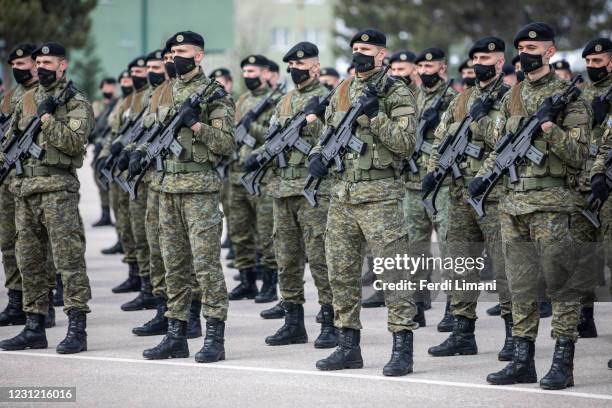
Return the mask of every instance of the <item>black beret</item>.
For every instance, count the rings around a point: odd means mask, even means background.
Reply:
[[[582,53],[582,57],[584,58],[589,55],[593,54],[597,54],[607,52],[612,52],[612,41],[606,38],[598,38],[593,40],[589,41],[585,47]]]
[[[280,68],[277,63],[273,61],[268,59],[268,67],[271,72],[279,72],[280,70]]]
[[[557,70],[566,70],[571,71],[570,64],[565,60],[560,60],[553,63],[553,67]]]
[[[555,33],[552,27],[545,23],[541,22],[535,22],[528,24],[519,30],[515,36],[513,41],[514,47],[518,49],[518,43],[523,40],[532,41],[554,41],[555,37]]]
[[[128,70],[131,70],[131,68],[136,67],[146,67],[146,59],[147,57],[143,55],[135,58],[128,64]]]
[[[102,88],[103,85],[108,84],[114,85],[118,82],[112,77],[104,77],[100,82],[99,88]]]
[[[269,63],[268,59],[264,56],[259,54],[255,55],[250,55],[245,58],[241,61],[240,66],[242,68],[246,65],[250,65],[264,67],[268,67]]]
[[[458,68],[458,72],[460,73],[465,69],[473,69],[473,64],[472,59],[467,59],[462,62],[462,63]]]
[[[362,43],[369,44],[377,46],[386,47],[386,35],[382,32],[375,29],[370,28],[360,31],[353,36],[350,42],[350,46],[352,47],[354,43]]]
[[[440,48],[434,47],[423,50],[416,58],[414,63],[418,63],[424,61],[435,61],[442,60],[445,58],[445,54]]]
[[[7,62],[10,64],[15,59],[24,57],[31,56],[37,47],[33,44],[28,43],[20,44],[13,49],[9,55]]]
[[[156,50],[150,53],[146,56],[146,62],[150,61],[159,60],[163,60],[164,52],[164,50],[158,49],[160,50]]]
[[[328,67],[321,69],[320,75],[323,76],[331,76],[339,78],[341,76],[340,75],[336,69],[332,67]]]
[[[181,45],[187,44],[197,46],[204,49],[204,38],[200,34],[190,31],[181,31],[172,36],[166,43],[166,48],[171,48],[172,46]]]
[[[209,79],[214,79],[220,77],[226,77],[232,79],[230,71],[226,68],[221,67],[212,71],[209,75]]]
[[[298,60],[306,58],[310,58],[315,57],[319,55],[319,51],[316,45],[310,42],[303,41],[305,42],[300,42],[291,48],[283,57],[282,62],[288,62],[291,60]]]
[[[520,55],[515,55],[517,56],[513,57],[511,61],[512,65],[515,65],[520,62]]]
[[[478,52],[488,53],[497,52],[505,52],[505,44],[503,40],[499,38],[491,36],[487,36],[476,41],[470,49],[468,54],[469,58],[473,58],[474,54]]]
[[[406,50],[400,50],[400,51],[393,53],[390,58],[389,63],[398,62],[407,62],[414,63],[416,58],[416,56],[412,51]]]
[[[511,75],[516,73],[514,65],[506,62],[503,66],[502,69],[503,74],[506,75]]]
[[[66,58],[67,54],[65,47],[58,43],[53,42],[49,42],[41,45],[32,53],[32,58],[34,59],[39,56],[44,55],[49,56],[62,57]]]

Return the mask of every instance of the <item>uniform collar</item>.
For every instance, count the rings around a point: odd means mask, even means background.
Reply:
[[[255,89],[256,90],[249,91],[253,97],[254,95],[255,97],[264,95],[270,91],[270,88],[266,83],[263,87]]]
[[[318,78],[311,78],[309,83],[305,84],[305,86],[301,87],[296,85],[296,89],[298,89],[298,92],[302,93],[306,93],[318,88],[320,86],[322,86],[318,80]]]
[[[592,82],[593,86],[598,87],[609,87],[612,83],[612,72],[609,72],[607,76],[601,80],[596,82]]]
[[[184,75],[178,77],[181,82],[185,84],[189,83],[200,78],[200,77],[204,76],[201,66],[198,66],[197,69],[196,69],[191,72]]]
[[[43,93],[48,95],[50,94],[54,94],[58,89],[62,89],[66,86],[67,81],[65,76],[64,76],[58,80],[48,88],[43,87],[39,82],[35,83],[39,85],[39,89],[41,89]]]
[[[558,78],[557,77],[552,67],[551,67],[549,72],[540,78],[534,81],[531,80],[527,74],[524,81],[525,82],[530,86],[536,88],[543,86],[553,81]]]

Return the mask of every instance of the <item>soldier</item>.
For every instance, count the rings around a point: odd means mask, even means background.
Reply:
[[[346,73],[347,71],[347,76],[354,76],[355,74],[355,67],[353,63],[351,63],[348,67]]]
[[[235,265],[240,274],[240,284],[229,293],[229,300],[254,299],[257,304],[277,300],[276,286],[277,280],[277,269],[272,239],[273,229],[273,208],[272,191],[270,183],[275,175],[269,174],[264,178],[264,190],[261,196],[251,196],[240,183],[241,167],[251,150],[246,144],[240,147],[239,158],[232,163],[230,174],[230,207],[229,232],[236,254]],[[269,63],[263,55],[248,55],[241,63],[245,85],[249,90],[238,98],[236,105],[236,121],[242,120],[250,135],[256,139],[255,149],[263,144],[273,112],[272,108],[278,99],[273,100],[269,107],[257,118],[252,111],[258,103],[271,96],[273,91],[265,79]],[[256,268],[259,266],[263,273],[263,285],[259,294],[256,284]],[[257,249],[261,252],[258,266]]]
[[[23,173],[17,186],[16,199],[16,226],[19,232],[16,247],[17,262],[22,275],[23,283],[24,310],[26,314],[26,324],[24,330],[14,338],[0,342],[0,348],[7,350],[22,350],[26,348],[44,348],[48,345],[44,325],[44,317],[48,312],[49,303],[47,276],[44,266],[47,235],[50,242],[57,271],[62,274],[64,285],[64,310],[69,318],[67,336],[56,348],[57,353],[76,353],[87,350],[86,315],[90,310],[87,303],[92,297],[85,266],[85,237],[82,221],[78,211],[79,185],[76,169],[82,166],[87,138],[93,127],[94,121],[91,105],[81,93],[72,87],[63,92],[68,85],[65,73],[68,67],[68,62],[65,48],[57,43],[46,43],[39,47],[32,55],[36,60],[39,82],[39,86],[26,92],[15,108],[10,132],[23,131],[35,115],[41,119],[42,127],[36,139],[37,144],[46,152],[40,161],[31,157],[25,160]],[[55,97],[66,94],[66,101],[59,107]]]
[[[391,74],[396,78],[401,78],[415,95],[419,87],[420,79],[415,64],[416,56],[412,51],[406,50],[401,50],[391,55],[389,62],[391,66]]]
[[[511,61],[511,63],[514,67],[517,78],[517,82],[522,82],[525,78],[525,73],[521,68],[521,66],[520,55],[516,55]]]
[[[552,64],[554,68],[555,74],[560,78],[567,81],[571,81],[572,77],[572,73],[569,62],[565,60],[560,60]]]
[[[279,82],[280,78],[279,68],[278,64],[273,61],[268,59],[267,72],[264,72],[265,79],[268,84],[270,88],[274,89],[278,87]]]
[[[195,356],[196,362],[214,362],[225,359],[224,334],[228,305],[227,291],[220,262],[220,237],[222,226],[222,214],[219,208],[219,195],[221,181],[213,166],[224,156],[230,156],[235,146],[233,136],[234,105],[230,95],[193,108],[184,102],[195,92],[205,91],[204,100],[222,87],[205,76],[200,66],[204,56],[204,40],[202,36],[188,30],[176,34],[166,43],[172,52],[178,77],[172,88],[173,109],[185,112],[183,124],[176,137],[185,150],[180,158],[171,154],[166,157],[159,201],[159,227],[160,245],[166,273],[168,332],[159,345],[142,353],[145,359],[187,358],[189,354],[186,333],[192,295],[190,277],[193,269],[200,285],[203,314],[206,319],[206,335],[202,349]]]
[[[306,156],[296,149],[287,153],[287,166],[279,170],[280,182],[274,193],[274,243],[276,258],[279,268],[279,285],[285,313],[285,323],[275,334],[266,338],[266,344],[273,346],[306,343],[308,338],[304,324],[304,280],[305,254],[308,260],[317,291],[322,314],[321,332],[314,344],[315,348],[334,348],[337,344],[332,303],[332,295],[326,262],[323,237],[325,232],[329,195],[328,184],[324,185],[319,192],[321,204],[313,209],[302,195],[303,188],[308,172],[306,165]],[[271,126],[277,125],[282,126],[297,113],[303,111],[308,114],[307,118],[308,124],[303,127],[300,136],[314,147],[324,124],[318,117],[323,115],[326,106],[319,106],[319,97],[328,93],[320,82],[318,77],[320,68],[317,45],[307,42],[300,42],[290,49],[283,57],[283,62],[288,63],[291,76],[296,88],[283,97],[279,102],[270,121]],[[246,161],[244,169],[249,172],[258,169],[256,155],[252,153]]]
[[[509,87],[515,86],[518,81],[515,68],[513,64],[509,63],[506,62],[503,67],[502,70],[504,75],[503,79],[504,83],[505,84]]]
[[[526,25],[515,35],[514,44],[520,54],[521,67],[526,73],[526,78],[505,95],[494,131],[496,140],[509,132],[516,132],[525,118],[538,112],[540,131],[532,144],[545,155],[543,163],[536,166],[530,159],[520,164],[517,169],[518,183],[503,180],[507,190],[500,200],[499,210],[506,269],[509,285],[512,289],[512,306],[514,354],[511,361],[503,370],[487,375],[487,382],[494,384],[535,383],[537,379],[534,361],[535,345],[540,317],[538,309],[538,275],[541,270],[552,302],[552,334],[556,341],[551,370],[539,381],[543,389],[562,389],[573,385],[573,359],[580,305],[580,299],[568,285],[574,271],[574,257],[570,228],[571,213],[576,209],[569,184],[587,160],[591,118],[588,107],[582,97],[564,106],[552,102],[551,96],[563,91],[568,87],[568,83],[558,78],[549,63],[556,52],[553,29],[546,24],[537,22]],[[492,167],[497,154],[493,151],[468,187],[471,197],[481,195],[487,185],[483,177]]]
[[[213,79],[220,83],[228,94],[232,94],[233,86],[233,79],[229,70],[226,68],[221,67],[213,70],[209,77],[211,79]]]
[[[321,68],[321,73],[319,77],[319,82],[325,86],[330,91],[336,87],[340,82],[340,75],[336,69],[332,67]]]
[[[436,182],[433,171],[437,168],[440,156],[439,146],[446,135],[455,133],[468,113],[473,120],[471,127],[471,142],[483,149],[484,154],[491,152],[495,146],[493,127],[499,113],[501,97],[510,89],[501,82],[496,82],[499,76],[503,74],[505,43],[497,37],[484,37],[474,43],[469,52],[469,61],[473,61],[472,67],[476,76],[476,84],[468,88],[453,99],[435,132],[436,138],[434,142],[428,166],[429,173],[423,179],[423,191],[430,192],[434,189]],[[492,262],[493,270],[496,274],[497,289],[500,297],[501,315],[505,322],[506,338],[504,345],[498,356],[500,361],[510,361],[512,356],[512,313],[510,296],[506,278],[502,251],[500,227],[497,206],[502,186],[497,187],[487,200],[488,216],[479,219],[467,201],[467,194],[465,188],[482,165],[484,158],[480,160],[468,156],[466,162],[460,164],[462,177],[451,184],[450,191],[450,200],[448,206],[448,218],[454,221],[449,223],[447,234],[448,255],[455,258],[468,256],[475,260],[482,255],[483,246]],[[454,319],[453,331],[442,344],[430,348],[428,352],[433,356],[476,355],[478,351],[474,333],[475,328],[478,291],[453,291],[451,299],[450,311]],[[460,273],[456,272],[452,273],[452,279],[456,281],[476,283],[480,282],[479,269],[474,267]],[[490,93],[491,99],[484,101],[484,95]]]
[[[462,81],[464,88],[468,88],[474,86],[476,83],[476,75],[474,71],[473,62],[472,60],[468,58],[459,66],[458,71],[460,73]]]
[[[344,115],[358,100],[363,106],[363,114],[358,117],[354,135],[366,144],[363,154],[347,153],[342,159],[345,171],[336,174],[330,189],[330,198],[325,245],[333,302],[335,326],[339,329],[338,346],[330,356],[317,362],[316,367],[321,370],[337,370],[349,368],[361,368],[363,364],[360,347],[360,318],[362,247],[366,243],[375,257],[394,257],[398,254],[406,254],[408,249],[407,227],[401,209],[405,188],[399,176],[402,159],[407,158],[414,148],[416,123],[416,106],[413,95],[403,82],[386,76],[381,67],[386,52],[386,35],[376,29],[367,29],[357,33],[351,40],[356,76],[343,81],[331,100],[325,114],[326,126],[337,126]],[[384,375],[393,376],[406,375],[412,371],[413,330],[419,326],[413,320],[416,310],[409,291],[385,290],[385,299],[388,309],[388,330],[393,334],[393,346],[391,358],[382,371]],[[309,174],[322,179],[328,172],[320,154],[321,145],[317,144],[309,156]],[[395,282],[406,279],[406,274],[398,266],[384,271],[381,277],[383,282]],[[380,89],[370,88],[380,80]]]

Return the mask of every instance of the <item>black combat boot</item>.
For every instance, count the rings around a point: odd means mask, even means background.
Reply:
[[[474,333],[475,327],[475,319],[469,319],[463,316],[456,316],[453,330],[449,337],[442,343],[440,345],[429,348],[428,353],[434,357],[462,355],[472,355],[477,354],[478,351]]]
[[[100,219],[92,225],[92,227],[111,226],[113,225],[111,218],[110,212],[110,208],[107,206],[102,206],[102,214]]]
[[[187,322],[175,319],[168,319],[168,328],[167,333],[159,345],[153,348],[144,350],[142,355],[146,359],[153,360],[175,358],[185,358],[189,357],[189,352],[186,334]]]
[[[152,287],[149,276],[145,276],[140,278],[141,284],[141,288],[139,293],[136,298],[120,306],[123,311],[134,311],[151,309],[155,309],[157,305],[157,301],[155,297],[152,293]]]
[[[498,361],[510,361],[512,360],[514,344],[512,334],[513,320],[511,314],[504,316],[505,332],[505,337],[504,344],[502,348],[498,354]]]
[[[56,348],[57,353],[62,354],[72,354],[87,351],[87,343],[86,322],[86,315],[83,311],[75,310],[74,309],[69,311],[68,317],[69,317],[68,329],[67,334],[64,340],[62,340]]]
[[[316,316],[316,323],[321,324],[323,323],[323,311],[321,307],[320,309]]]
[[[575,346],[573,341],[566,337],[559,337],[556,342],[551,367],[549,371],[540,381],[540,387],[544,389],[555,390],[565,389],[574,385],[573,366]]]
[[[386,376],[402,376],[413,372],[413,332],[408,330],[404,330],[393,333],[393,345],[391,357],[389,361],[383,368],[383,374]]]
[[[0,314],[0,326],[17,325],[22,325],[26,323],[26,315],[23,311],[23,295],[22,291],[12,289],[8,289],[8,303],[4,310]]]
[[[419,327],[426,327],[425,308],[425,302],[416,302],[416,314],[413,319],[413,321],[419,324]]]
[[[147,322],[142,326],[133,328],[132,333],[138,336],[150,336],[166,334],[168,327],[168,320],[165,316],[165,313],[167,310],[166,300],[160,297],[157,301],[157,311],[155,315],[151,320]]]
[[[314,348],[332,348],[337,346],[337,331],[334,325],[334,313],[332,305],[321,305],[322,316],[321,331],[314,343]]]
[[[40,349],[47,348],[48,346],[44,325],[44,315],[26,313],[26,320],[24,329],[16,336],[10,339],[0,341],[0,349],[13,351],[18,350],[23,350],[27,348],[34,349]]]
[[[295,344],[307,343],[308,339],[304,323],[304,312],[303,305],[284,301],[283,304],[285,311],[285,321],[283,326],[272,336],[268,336],[265,340],[266,344],[273,346]]]
[[[338,346],[332,354],[326,358],[316,362],[316,367],[320,370],[326,371],[331,370],[354,369],[363,368],[363,360],[361,355],[360,342],[360,330],[344,328],[339,330],[338,341]]]
[[[384,307],[385,305],[384,294],[382,290],[376,290],[371,296],[366,299],[362,300],[361,304],[363,308],[371,308]]]
[[[230,301],[231,300],[254,299],[258,292],[256,284],[256,272],[254,268],[249,268],[245,269],[240,269],[240,284],[231,291],[228,296]]]
[[[271,308],[267,309],[266,309],[260,312],[260,316],[264,319],[280,319],[284,317],[285,317],[285,311],[283,307],[283,301],[281,301]]]
[[[63,307],[64,305],[63,292],[63,283],[61,278],[61,274],[56,274],[56,286],[55,293],[53,296],[53,303],[52,301],[53,306],[59,307]]]
[[[277,270],[264,267],[262,267],[263,276],[262,279],[263,283],[261,289],[255,298],[255,303],[265,303],[272,302],[278,300],[277,291],[277,285],[278,279]]]
[[[187,326],[187,330],[186,337],[189,339],[197,338],[202,336],[202,329],[200,317],[201,309],[202,305],[200,300],[192,300],[190,307]]]
[[[578,326],[578,331],[579,337],[584,338],[596,338],[598,335],[596,326],[594,320],[594,307],[582,307],[581,312],[580,320]]]
[[[225,360],[224,337],[225,322],[218,319],[209,317],[206,322],[206,334],[203,346],[195,356],[195,361],[199,363],[210,363]]]
[[[454,318],[450,311],[450,306],[451,302],[450,297],[447,297],[447,300],[445,308],[445,313],[442,319],[437,326],[437,330],[440,332],[452,332],[454,325]]]
[[[137,262],[129,262],[129,274],[127,280],[112,289],[112,293],[119,293],[136,292],[140,291],[141,287],[141,283],[138,266]]]
[[[552,316],[552,303],[549,301],[545,301],[543,302],[538,303],[539,309],[540,318],[547,318]]]
[[[49,290],[48,299],[48,312],[46,316],[45,317],[45,327],[46,329],[54,327],[56,324],[56,317],[54,308],[53,303],[53,292]]]
[[[501,314],[501,306],[499,303],[491,307],[486,310],[487,315],[492,316],[500,316]]]
[[[101,250],[101,253],[105,255],[122,254],[123,254],[123,249],[121,244],[118,240],[118,242],[112,246],[108,248],[104,249]]]
[[[537,375],[534,361],[535,347],[535,343],[528,339],[520,337],[513,337],[514,346],[512,360],[506,367],[504,367],[501,371],[489,374],[486,379],[488,383],[496,385],[506,385],[520,383],[537,383]]]

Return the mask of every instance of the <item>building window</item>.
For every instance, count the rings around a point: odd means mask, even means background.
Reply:
[[[277,28],[272,28],[271,33],[271,46],[275,48],[279,48],[284,49],[289,46],[289,29],[285,27],[275,27]]]
[[[306,28],[304,32],[304,40],[315,44],[320,47],[321,35],[320,31],[319,29],[311,28]]]

